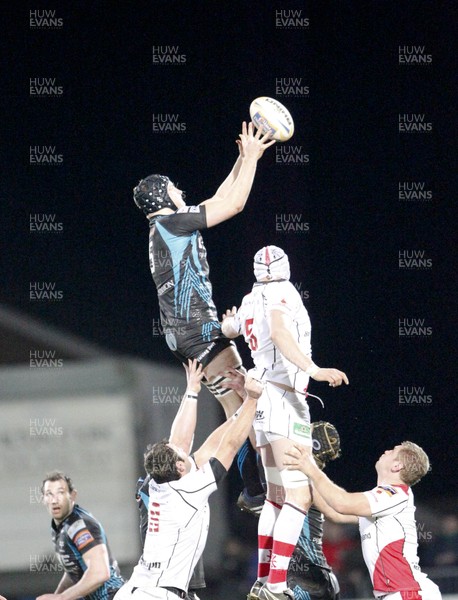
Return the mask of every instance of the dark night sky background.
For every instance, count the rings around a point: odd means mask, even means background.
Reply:
[[[352,490],[367,488],[374,483],[373,463],[382,451],[406,438],[417,442],[429,452],[434,470],[417,489],[416,496],[423,499],[457,495],[457,483],[450,466],[456,453],[454,309],[455,292],[454,245],[456,122],[453,117],[456,3],[424,1],[238,2],[168,1],[115,3],[81,1],[69,4],[39,3],[8,9],[4,36],[11,69],[2,75],[3,135],[2,164],[2,302],[120,354],[173,363],[164,341],[151,335],[151,321],[158,318],[158,306],[147,258],[148,224],[132,202],[132,187],[143,177],[154,172],[166,173],[187,192],[187,203],[196,203],[212,195],[238,156],[235,141],[252,99],[261,95],[275,96],[291,110],[297,130],[289,145],[299,146],[310,158],[309,164],[277,164],[275,146],[259,162],[255,183],[244,213],[204,234],[218,312],[239,302],[252,284],[252,255],[262,245],[277,244],[289,253],[294,280],[310,293],[306,305],[312,318],[314,358],[318,364],[345,369],[352,383],[347,389],[332,390],[314,382],[312,391],[325,399],[325,410],[312,400],[312,417],[334,421],[341,433],[345,456],[331,471],[336,481]],[[399,202],[398,181],[422,181],[434,194],[431,202]],[[65,299],[54,303],[29,302],[30,281],[55,282]],[[39,235],[28,232],[31,213],[54,214],[63,225],[62,234]],[[54,9],[64,22],[63,28],[34,30],[29,28],[29,9]],[[422,113],[433,126],[432,133],[398,133],[398,113]],[[29,79],[49,76],[65,89],[62,97],[36,98],[29,96]],[[29,146],[53,146],[65,159],[61,166],[29,165]],[[432,260],[432,269],[406,271],[397,267],[400,250],[421,250]],[[152,114],[178,114],[187,127],[184,133],[152,133]],[[430,65],[398,65],[399,45],[423,46],[433,59]],[[186,57],[183,65],[152,65],[152,47],[174,45]],[[424,319],[433,336],[401,339],[398,334],[399,318]],[[311,23],[308,28],[282,29],[276,27],[276,11],[300,10]],[[274,226],[278,215],[298,215],[309,224],[309,232],[280,234]],[[401,386],[420,386],[433,398],[431,404],[400,405],[398,395]],[[301,78],[310,95],[282,97],[276,93],[276,78]]]

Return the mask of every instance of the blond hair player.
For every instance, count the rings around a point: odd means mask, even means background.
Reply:
[[[342,514],[358,516],[363,554],[372,582],[375,598],[387,600],[441,600],[439,588],[420,569],[417,553],[418,540],[416,527],[414,498],[411,488],[431,469],[428,457],[421,447],[409,441],[405,441],[382,454],[376,463],[377,479],[377,486],[371,490],[361,493],[349,493],[332,482],[317,466],[312,457],[297,445],[287,451],[284,465],[295,472],[299,469],[310,478],[321,496],[333,509]]]

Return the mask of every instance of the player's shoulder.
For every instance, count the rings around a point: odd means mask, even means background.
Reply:
[[[300,296],[292,283],[286,280],[274,281],[264,285],[262,292],[265,298],[275,303],[280,303],[287,305],[295,305],[300,300]]]
[[[254,296],[253,290],[252,290],[243,297],[241,302],[241,306],[248,305],[246,304],[250,304],[253,302]]]
[[[101,524],[95,516],[87,510],[76,504],[69,518],[67,518],[67,525],[68,523],[67,531],[72,538],[71,533],[83,528],[91,528],[100,529],[102,528]]]
[[[411,495],[410,487],[405,485],[396,485],[383,483],[364,493],[376,505],[396,505],[402,502],[407,502]]]
[[[384,493],[391,497],[395,495],[404,496],[409,496],[410,487],[406,485],[390,484],[381,484],[374,487],[374,491],[379,494],[383,494]]]
[[[193,492],[199,490],[213,480],[214,480],[214,462],[218,460],[212,458],[189,472],[179,479],[168,483],[167,485],[172,489],[177,490]]]

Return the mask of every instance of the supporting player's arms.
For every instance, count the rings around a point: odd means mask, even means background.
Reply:
[[[188,366],[185,367],[187,375],[187,388],[172,424],[169,442],[181,448],[188,454],[191,450],[197,421],[197,396],[201,389],[201,381],[203,377],[203,373],[202,366],[195,360],[188,360]]]
[[[346,524],[358,524],[358,517],[354,515],[341,514],[335,510],[329,505],[325,502],[324,498],[320,495],[315,486],[312,492],[314,506],[325,516],[325,518],[335,523]]]
[[[372,513],[368,499],[363,493],[349,493],[332,482],[317,466],[311,454],[303,451],[303,447],[296,445],[292,445],[285,453],[285,458],[283,464],[290,470],[299,469],[313,481],[314,487],[322,497],[327,504],[337,512],[346,515],[350,515],[370,517]]]
[[[245,386],[248,394],[239,410],[229,419],[209,436],[199,450],[194,453],[194,458],[198,467],[207,462],[212,455],[219,460],[227,470],[229,469],[234,457],[248,436],[251,429],[255,414],[257,399],[262,394],[262,385],[247,377]]]
[[[58,597],[61,600],[77,600],[95,591],[109,579],[110,573],[107,547],[104,543],[95,546],[83,554],[83,559],[87,567],[81,579],[75,584],[58,594],[45,594],[37,597],[37,600],[50,600]]]
[[[229,469],[235,456],[246,439],[249,435],[254,420],[257,402],[263,391],[263,384],[247,375],[245,382],[245,388],[247,395],[241,407],[231,419],[231,423],[224,435],[214,456],[223,464],[226,469]]]
[[[270,134],[263,134],[260,129],[254,135],[254,127],[251,122],[248,126],[243,122],[240,138],[240,146],[242,155],[240,167],[237,176],[233,182],[225,192],[223,196],[216,195],[200,204],[206,205],[206,213],[207,227],[211,227],[231,218],[243,210],[251,190],[253,183],[257,165],[257,162],[265,150],[276,141],[270,139]]]
[[[314,369],[315,365],[311,359],[303,353],[300,347],[291,332],[293,324],[292,319],[285,313],[280,310],[274,309],[270,311],[269,327],[272,341],[284,357],[303,371],[313,369],[309,376],[318,381],[327,381],[332,386],[340,386],[342,382],[349,383],[348,379],[345,373],[337,369],[331,368],[318,368]]]

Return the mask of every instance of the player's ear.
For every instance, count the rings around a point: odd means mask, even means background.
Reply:
[[[404,467],[402,461],[398,460],[395,462],[394,462],[391,468],[392,471],[396,473],[400,472]]]
[[[181,476],[185,475],[187,471],[186,470],[186,466],[185,461],[181,460],[176,461],[176,467]]]
[[[75,489],[70,493],[70,497],[73,502],[75,502],[77,494],[77,490]]]

